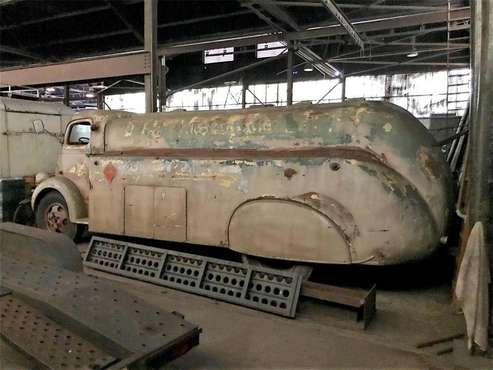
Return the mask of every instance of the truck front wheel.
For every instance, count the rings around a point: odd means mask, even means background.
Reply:
[[[63,234],[75,241],[80,235],[82,231],[81,225],[70,222],[68,207],[64,198],[58,191],[49,191],[40,201],[35,211],[36,223],[39,228],[46,229],[50,231]]]

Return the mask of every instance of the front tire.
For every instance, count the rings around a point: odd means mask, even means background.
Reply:
[[[36,225],[40,228],[50,231],[63,234],[73,240],[77,240],[80,236],[82,232],[82,226],[71,222],[69,216],[68,208],[64,198],[58,191],[49,191],[40,201],[35,212]]]

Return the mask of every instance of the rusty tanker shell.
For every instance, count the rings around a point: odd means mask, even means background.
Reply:
[[[157,113],[139,115],[120,112],[82,112],[78,117],[90,119],[93,123],[88,170],[91,189],[86,196],[89,200],[89,226],[92,231],[226,247],[245,254],[303,262],[336,263],[395,264],[419,259],[431,254],[444,234],[450,206],[451,188],[448,167],[432,137],[418,120],[405,110],[395,105],[383,102],[349,101],[344,103],[226,111]]]

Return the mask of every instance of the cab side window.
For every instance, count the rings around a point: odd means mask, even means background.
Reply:
[[[70,132],[68,138],[68,145],[87,145],[90,140],[91,131],[90,126],[90,122],[78,122],[70,126]]]

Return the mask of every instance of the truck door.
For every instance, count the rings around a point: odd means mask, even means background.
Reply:
[[[125,187],[125,218],[125,235],[163,240],[178,241],[186,241],[186,190],[182,188],[172,187],[160,187],[131,185]]]

